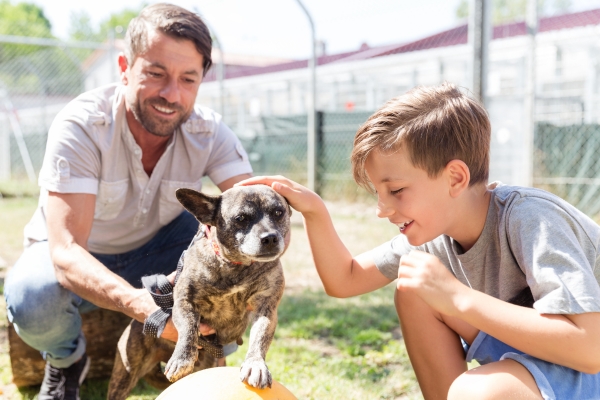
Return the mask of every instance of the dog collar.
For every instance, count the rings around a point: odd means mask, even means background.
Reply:
[[[210,231],[211,226],[209,225],[203,224],[204,230],[204,234],[216,255],[220,257],[233,264],[240,265],[244,263],[229,260],[222,255],[221,254],[219,246],[212,238],[211,229]]]

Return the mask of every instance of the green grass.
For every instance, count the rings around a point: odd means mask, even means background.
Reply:
[[[7,181],[0,181],[0,198],[29,197],[36,197],[39,193],[39,188],[36,182],[30,182],[27,180],[11,180]]]
[[[286,278],[286,291],[278,310],[279,320],[275,338],[268,353],[267,362],[274,378],[288,388],[300,399],[409,399],[421,397],[400,333],[393,303],[393,284],[372,293],[348,299],[336,299],[325,295],[315,270],[299,213],[293,213],[292,242],[282,260]],[[334,223],[343,241],[354,254],[365,252],[396,234],[397,230],[390,224],[375,217],[374,205],[331,203],[328,208],[332,211]],[[15,197],[0,199],[0,256],[11,266],[22,251],[22,232],[38,201],[33,197]],[[6,339],[6,320],[4,302],[0,296],[0,387],[4,392],[4,399],[34,399],[38,388],[17,389],[10,383],[12,379]],[[108,380],[87,380],[82,387],[81,397],[86,400],[106,399]],[[159,392],[141,381],[128,399],[155,399]],[[228,357],[228,365],[240,366],[247,350],[248,338],[247,334],[239,351]]]

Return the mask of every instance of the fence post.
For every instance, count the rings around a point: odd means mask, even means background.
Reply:
[[[316,147],[315,151],[316,155],[316,169],[315,188],[316,192],[322,194],[322,190],[324,186],[324,175],[326,171],[325,158],[325,153],[324,155],[325,147],[324,122],[324,111],[316,111],[315,114],[316,143]]]
[[[308,111],[307,144],[307,185],[310,190],[316,191],[316,169],[317,165],[315,120],[316,116],[316,68],[317,64],[316,49],[316,39],[314,22],[309,12],[301,0],[296,0],[299,5],[305,14],[309,22],[311,30],[311,43],[312,53],[308,63],[308,67],[310,71],[310,85],[309,96],[310,106]]]
[[[525,138],[523,179],[522,186],[533,186],[534,160],[534,152],[535,110],[536,88],[536,37],[538,26],[538,7],[537,0],[527,0],[527,10],[526,21],[527,35],[526,66],[527,70],[526,79],[524,110],[525,114]]]
[[[491,10],[493,5],[491,0],[471,0],[471,6],[468,30],[469,43],[472,49],[472,91],[476,98],[483,104],[485,104],[485,99],[487,83],[489,46],[492,34],[491,21]]]
[[[10,144],[10,140],[9,131],[7,127],[7,122],[3,116],[0,125],[0,181],[5,181],[10,180],[11,176],[11,165]]]

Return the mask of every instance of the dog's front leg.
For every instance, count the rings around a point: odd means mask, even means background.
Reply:
[[[198,329],[200,318],[199,312],[196,311],[194,307],[190,302],[183,300],[179,300],[173,308],[173,322],[178,332],[178,339],[174,351],[165,368],[165,374],[169,381],[174,382],[193,372],[194,366],[198,356]]]
[[[272,383],[272,378],[265,361],[266,354],[273,339],[277,323],[277,299],[272,297],[261,299],[261,304],[255,310],[255,315],[252,327],[250,332],[249,347],[245,360],[241,366],[240,375],[240,379],[247,382],[249,385],[260,388],[271,387]]]

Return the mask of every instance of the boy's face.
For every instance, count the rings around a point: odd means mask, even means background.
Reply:
[[[435,178],[430,178],[425,170],[413,166],[406,149],[402,148],[394,152],[387,154],[376,150],[369,156],[365,165],[367,174],[377,192],[378,200],[377,215],[381,218],[387,218],[392,223],[398,226],[400,230],[407,238],[410,244],[414,246],[421,245],[447,232],[450,226],[452,218],[452,198],[449,192],[449,181],[445,170]]]

